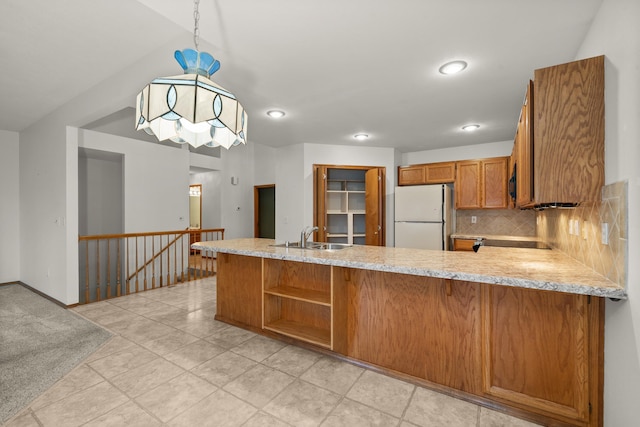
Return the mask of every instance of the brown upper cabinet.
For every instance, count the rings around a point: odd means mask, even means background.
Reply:
[[[532,124],[533,104],[533,82],[529,81],[527,88],[526,95],[522,106],[514,143],[516,182],[516,199],[515,203],[516,207],[524,207],[531,203],[533,199],[533,182],[532,178],[533,164],[533,128]]]
[[[600,200],[600,194],[604,181],[604,55],[541,69],[535,70],[532,93],[530,83],[528,102],[522,115],[529,123],[519,124],[516,142],[518,155],[516,164],[517,180],[517,206],[522,207],[542,207],[550,205],[574,205],[579,203]],[[521,124],[524,131],[520,136]],[[533,136],[530,130],[533,123]]]
[[[509,207],[508,198],[508,168],[510,157],[491,158],[456,162],[455,198],[457,209],[505,209]]]
[[[456,162],[440,162],[398,167],[398,186],[411,185],[439,184],[452,183],[455,181]]]

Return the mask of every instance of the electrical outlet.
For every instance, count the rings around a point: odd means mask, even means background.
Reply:
[[[472,224],[476,224],[477,222],[477,217],[475,216],[471,216],[471,222]]]
[[[574,235],[579,236],[581,235],[580,230],[580,221],[576,219],[575,221],[574,219]]]
[[[601,240],[602,244],[607,245],[609,244],[609,235],[608,237],[609,232],[609,228],[608,223],[601,223]]]
[[[569,219],[569,224],[568,222],[569,228],[569,235],[574,235],[574,223],[573,219]]]

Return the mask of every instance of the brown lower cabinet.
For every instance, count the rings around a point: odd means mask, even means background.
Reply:
[[[581,295],[401,274],[262,258],[223,254],[219,257],[217,319],[267,334],[277,333],[315,346],[430,388],[546,425],[601,426],[602,422],[604,299]],[[255,325],[259,317],[263,323]]]

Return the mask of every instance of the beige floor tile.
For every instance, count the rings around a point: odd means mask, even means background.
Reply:
[[[480,409],[480,420],[479,427],[535,427],[537,424],[513,417],[509,415],[486,408],[482,407]]]
[[[152,341],[141,343],[141,345],[159,355],[165,355],[195,342],[200,339],[196,337],[179,330],[174,330],[168,334]]]
[[[25,410],[18,414],[7,422],[8,423],[3,424],[3,427],[40,427],[40,425],[35,418],[30,410]]]
[[[201,364],[226,351],[226,350],[211,343],[203,340],[199,340],[182,347],[177,350],[167,354],[164,357],[168,360],[187,370],[189,370]]]
[[[288,345],[266,359],[262,362],[263,364],[296,377],[300,376],[322,357],[319,353],[300,348],[292,345]]]
[[[184,369],[164,359],[160,358],[151,361],[121,374],[117,375],[110,379],[110,382],[130,397],[135,397],[155,388],[156,387],[183,373]]]
[[[283,343],[264,336],[256,335],[256,336],[231,349],[231,351],[256,361],[256,362],[260,362],[282,349],[287,345]]]
[[[277,370],[261,365],[256,365],[223,387],[224,390],[245,401],[256,407],[261,408],[266,404],[286,387],[293,382],[295,378]]]
[[[152,427],[161,426],[161,422],[150,415],[132,401],[128,401],[127,403],[117,407],[105,414],[87,423],[82,427],[112,427],[137,426]]]
[[[211,335],[206,337],[205,339],[215,344],[228,349],[235,347],[256,336],[256,334],[252,332],[233,326],[228,326],[228,327],[219,329]]]
[[[280,420],[269,414],[262,412],[258,412],[247,421],[242,427],[290,427],[290,424],[284,422]]]
[[[474,404],[426,389],[418,387],[413,396],[404,417],[404,419],[413,423],[419,426],[430,426],[437,425],[462,427],[463,426],[475,427],[477,425],[480,408]]]
[[[93,361],[110,355],[119,352],[136,345],[136,344],[129,340],[118,335],[115,335],[111,338],[104,344],[95,352],[85,359],[84,363],[88,363]]]
[[[217,390],[217,388],[208,382],[190,373],[187,372],[136,398],[137,402],[162,421],[166,422],[183,412]]]
[[[337,405],[340,400],[339,395],[300,380],[296,380],[262,409],[264,411],[296,427],[305,427],[318,426],[322,421]]]
[[[171,326],[173,322],[181,321],[189,315],[188,311],[161,302],[155,301],[151,301],[159,307],[157,310],[153,310],[148,312],[143,315],[152,320]]]
[[[138,343],[146,342],[160,338],[170,333],[176,329],[152,320],[142,317],[141,318],[131,322],[125,327],[121,328],[117,332],[124,337]]]
[[[172,420],[167,425],[171,427],[215,426],[224,426],[231,427],[240,426],[258,411],[250,405],[222,390],[218,390]]]
[[[205,338],[221,330],[225,329],[229,326],[221,322],[213,321],[208,318],[204,317],[197,321],[188,321],[184,324],[180,324],[176,323],[174,327],[196,336],[200,338]]]
[[[364,369],[331,357],[322,357],[310,368],[306,372],[300,376],[300,378],[313,384],[329,390],[336,393],[343,395],[348,391],[362,374]]]
[[[227,351],[192,369],[191,372],[219,387],[222,387],[256,365],[254,361],[229,351]]]
[[[415,389],[414,385],[370,371],[366,370],[349,391],[346,396],[351,399],[372,407],[396,417],[401,417],[404,412]]]
[[[343,399],[337,407],[331,413],[321,425],[324,427],[373,427],[377,426],[381,427],[396,426],[399,424],[400,420],[382,412],[349,399]]]
[[[89,362],[88,365],[106,378],[110,378],[158,358],[157,355],[136,344],[105,357]]]
[[[44,427],[58,427],[60,426],[71,427],[80,425],[100,416],[121,405],[127,402],[128,398],[122,393],[110,384],[106,382],[102,382],[85,390],[69,396],[59,401],[35,411],[35,415]]]
[[[33,411],[49,405],[79,391],[83,390],[104,381],[104,378],[98,374],[86,364],[82,364],[71,371],[44,393],[37,398],[30,406]]]

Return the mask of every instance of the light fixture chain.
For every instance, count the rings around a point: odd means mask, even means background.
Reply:
[[[199,39],[200,32],[199,31],[199,20],[200,16],[198,8],[199,8],[199,0],[194,0],[194,10],[193,14],[194,20],[194,33],[193,38],[195,46],[195,50],[198,51]]]

